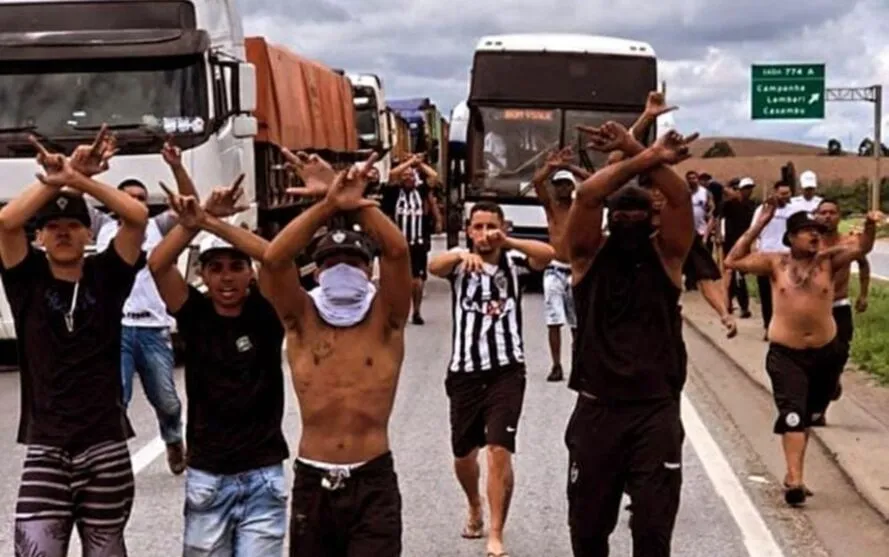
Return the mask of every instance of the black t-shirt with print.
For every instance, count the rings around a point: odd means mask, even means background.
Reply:
[[[145,264],[145,253],[141,254],[134,266],[120,258],[113,244],[97,255],[86,257],[78,286],[72,332],[68,331],[65,317],[72,305],[75,283],[54,278],[44,252],[31,247],[21,263],[2,271],[2,281],[14,318],[21,373],[21,414],[17,439],[19,443],[53,446],[76,452],[102,442],[126,440],[134,435],[123,405],[120,368],[121,316],[124,303],[129,295],[137,273]]]
[[[188,349],[185,358],[186,391],[188,400],[187,441],[190,467],[215,474],[234,474],[279,463],[290,456],[282,430],[284,399],[284,379],[282,369],[282,348],[284,330],[273,308],[267,300],[254,289],[249,295],[239,317],[225,317],[217,313],[210,299],[193,287],[189,287],[187,302],[173,315],[177,320],[178,329]]]

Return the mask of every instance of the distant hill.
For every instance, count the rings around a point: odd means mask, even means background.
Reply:
[[[702,137],[693,143],[691,149],[693,156],[700,157],[715,143],[721,141],[728,142],[737,157],[784,155],[817,155],[822,154],[826,155],[827,151],[826,147],[821,147],[799,143],[776,140],[736,137]]]

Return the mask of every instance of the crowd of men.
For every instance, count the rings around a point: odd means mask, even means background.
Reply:
[[[625,491],[631,499],[634,554],[647,557],[669,556],[683,477],[680,403],[688,360],[682,333],[680,299],[684,286],[701,288],[733,336],[728,291],[735,292],[743,317],[751,315],[739,287],[745,272],[762,278],[771,313],[765,322],[769,348],[765,364],[773,385],[787,464],[786,500],[794,506],[806,501],[803,464],[809,427],[819,424],[838,387],[852,329],[847,297],[850,265],[871,250],[880,213],[870,213],[862,235],[843,238],[837,231],[839,208],[834,200],[790,199],[791,185],[778,183],[753,215],[750,179],[720,189],[721,203],[709,192],[709,176],[679,175],[672,167],[688,158],[692,137],[669,131],[647,147],[641,142],[658,116],[670,110],[661,94],[651,93],[645,112],[629,130],[614,122],[578,129],[609,163],[590,175],[570,165],[570,151],[553,152],[532,180],[548,218],[550,243],[511,238],[497,203],[477,202],[467,217],[468,248],[456,248],[427,260],[431,235],[443,222],[430,189],[441,182],[419,156],[398,165],[388,183],[377,185],[376,156],[341,173],[317,156],[284,151],[288,168],[303,184],[289,192],[317,200],[269,241],[227,220],[244,209],[240,179],[200,201],[172,143],[163,148],[179,191],[167,189],[170,210],[149,220],[145,185],[132,181],[112,187],[97,180],[115,154],[114,136],[106,130],[68,156],[50,153],[33,138],[42,174],[0,212],[0,274],[12,308],[21,357],[22,407],[18,441],[28,446],[15,512],[16,556],[62,557],[76,525],[87,556],[126,556],[124,533],[133,503],[134,482],[127,441],[134,433],[125,413],[137,372],[157,416],[172,473],[186,473],[183,555],[281,555],[288,530],[291,556],[401,556],[401,494],[387,432],[405,352],[406,323],[423,324],[421,304],[427,272],[447,280],[452,290],[453,345],[445,377],[455,474],[467,498],[464,538],[486,538],[487,557],[508,557],[504,533],[514,482],[512,463],[527,384],[520,275],[529,270],[544,271],[553,382],[562,379],[561,327],[571,327],[573,346],[568,385],[578,396],[566,435],[568,522],[575,557],[606,556]],[[283,428],[283,343],[302,422],[289,497],[283,468],[291,453]],[[172,318],[186,343],[185,373],[188,414],[184,445],[168,336]],[[200,234],[200,274],[206,293],[187,283],[175,262]],[[717,206],[723,211],[727,280],[708,246],[717,235]],[[317,265],[315,288],[305,290],[295,259],[308,251]],[[478,456],[487,451],[487,510],[482,504]],[[85,197],[95,198],[111,212],[106,217],[91,208]],[[24,227],[36,220],[36,246],[29,242]],[[383,209],[366,194],[380,186]],[[85,257],[95,229],[99,252]],[[380,283],[371,280],[376,259]]]

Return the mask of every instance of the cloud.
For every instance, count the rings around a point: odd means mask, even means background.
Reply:
[[[750,64],[771,62],[800,62],[827,63],[827,87],[866,86],[882,82],[889,87],[889,49],[879,22],[889,20],[889,3],[882,0],[810,0],[800,3],[771,0],[675,0],[558,0],[548,3],[535,0],[301,0],[239,0],[247,34],[260,35],[333,67],[380,74],[390,98],[431,97],[445,114],[465,97],[473,49],[480,35],[519,32],[572,32],[636,38],[650,43],[659,54],[661,77],[667,81],[669,100],[682,106],[675,119],[680,130],[700,130],[703,134],[771,137],[823,144],[835,136],[848,147],[873,134],[873,104],[829,102],[824,121],[760,122],[750,121]]]

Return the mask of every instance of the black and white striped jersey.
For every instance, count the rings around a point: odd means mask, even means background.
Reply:
[[[394,211],[395,221],[407,240],[410,246],[424,245],[426,240],[425,227],[426,214],[425,207],[425,199],[419,187],[412,188],[400,188]]]
[[[492,370],[524,363],[525,359],[523,348],[521,294],[518,277],[529,270],[527,257],[519,251],[504,252],[498,265],[486,264],[484,272],[464,273],[459,265],[449,276],[452,292],[452,353],[449,372],[475,372]],[[462,248],[455,248],[451,251],[467,251]]]

